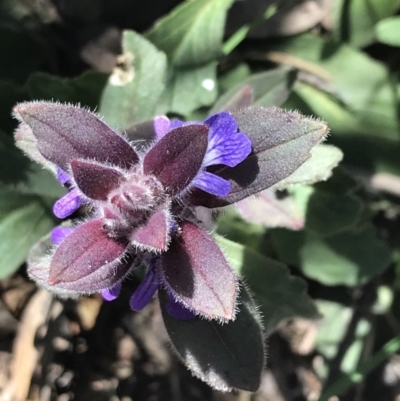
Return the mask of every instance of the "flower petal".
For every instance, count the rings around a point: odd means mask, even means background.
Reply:
[[[244,134],[237,131],[237,124],[234,118],[227,112],[223,112],[214,115],[208,118],[204,123],[210,126],[209,139],[208,137],[209,143],[206,155],[203,163],[203,167],[219,164],[223,164],[228,166],[233,167],[242,162],[251,152],[252,145],[250,139]]]
[[[103,267],[108,268],[111,272],[115,273],[115,267],[120,265],[121,258],[127,246],[107,236],[103,229],[103,220],[99,219],[89,221],[77,227],[60,245],[56,250],[51,262],[49,277],[49,284],[54,285],[63,282],[74,282],[84,277],[91,275],[95,275],[96,271]],[[90,292],[92,289],[88,287],[87,291]]]
[[[115,168],[89,161],[75,160],[71,160],[71,167],[72,173],[76,184],[83,194],[92,199],[106,201],[109,193],[114,189],[119,186],[124,179],[124,175],[120,171]]]
[[[213,195],[220,196],[226,196],[230,193],[231,186],[230,182],[214,174],[210,173],[206,171],[201,171],[195,178],[192,182],[194,186]]]
[[[160,139],[169,131],[170,127],[170,120],[165,116],[156,116],[154,119],[154,129],[158,140]]]
[[[46,159],[67,171],[70,161],[74,159],[91,159],[119,166],[123,168],[128,168],[137,163],[139,159],[137,154],[125,139],[110,128],[94,114],[84,109],[78,107],[48,102],[28,102],[17,105],[14,109],[14,114],[21,124],[30,128],[37,141],[38,150]]]
[[[183,320],[187,320],[192,319],[196,316],[193,312],[186,308],[181,303],[177,302],[171,298],[170,298],[166,305],[165,304],[165,308],[169,315],[177,319]]]
[[[198,173],[202,165],[204,156],[207,148],[208,126],[197,124],[177,128],[171,131],[155,144],[144,157],[143,170],[145,174],[153,174],[163,185],[169,194],[174,195],[184,190]]]
[[[194,224],[186,221],[181,224],[181,237],[173,239],[167,252],[161,255],[161,267],[162,281],[170,297],[181,303],[193,312],[210,319],[234,320],[235,314],[235,309],[238,290],[238,280],[226,260],[220,249],[206,233]]]
[[[64,185],[71,179],[70,175],[63,170],[59,167],[57,167],[57,179],[60,183]]]
[[[62,242],[73,232],[75,228],[73,227],[68,227],[58,226],[58,227],[53,228],[50,235],[51,241],[54,245],[58,245]]]
[[[130,300],[130,305],[131,309],[135,311],[139,311],[143,309],[151,300],[158,289],[160,281],[158,276],[154,267],[150,267],[145,277],[132,296]]]
[[[108,301],[112,301],[116,299],[118,297],[121,290],[122,285],[121,281],[119,281],[116,283],[111,287],[107,289],[101,291],[101,294],[104,299]]]
[[[73,189],[64,196],[57,201],[55,203],[53,207],[53,212],[56,217],[63,219],[69,216],[75,212],[81,206],[82,200],[77,190]]]

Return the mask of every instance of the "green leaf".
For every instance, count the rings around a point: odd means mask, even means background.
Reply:
[[[376,237],[376,233],[372,226],[366,226],[363,230],[346,232],[333,236],[324,238],[311,232],[293,232],[281,229],[271,230],[271,237],[281,260],[297,267],[308,277],[330,286],[337,285],[355,286],[364,284],[377,275],[381,273],[388,267],[391,260],[391,253],[387,246]]]
[[[318,190],[317,188],[308,186],[296,186],[290,190],[303,213],[306,223],[306,227],[310,230],[322,236],[330,236],[353,228],[359,221],[361,217],[363,209],[363,203],[355,195],[339,194]]]
[[[246,79],[251,75],[251,71],[249,66],[245,63],[240,63],[233,68],[225,72],[218,77],[218,85],[221,92],[222,93],[226,92],[234,86],[242,82]]]
[[[293,70],[281,69],[277,69],[252,75],[243,81],[233,87],[219,98],[209,113],[213,114],[223,109],[225,104],[239,91],[245,86],[249,86],[252,90],[253,96],[254,98],[253,105],[266,107],[275,106],[280,106],[288,97],[295,81],[296,80],[297,72]]]
[[[336,94],[341,103],[347,107],[349,115],[346,120],[353,122],[351,125],[366,127],[368,132],[375,132],[375,135],[398,139],[399,126],[397,111],[397,85],[393,82],[385,65],[364,53],[349,46],[326,41],[322,38],[311,34],[305,34],[294,38],[280,41],[274,46],[273,50],[291,54],[287,59],[292,60],[292,64],[310,71],[321,79],[324,87],[328,87],[330,92]],[[318,96],[313,99],[310,92],[317,92],[318,90],[300,82],[295,85],[295,89],[303,98],[313,108],[325,107],[319,104]],[[305,99],[303,91],[307,91],[309,93]],[[347,121],[340,123],[345,126]]]
[[[225,23],[226,12],[234,0],[196,0],[192,1],[187,1],[174,9],[169,15],[158,21],[155,26],[145,35],[150,41],[167,54],[169,60],[173,65],[181,67],[194,66],[199,66],[215,60],[222,54],[222,41]]]
[[[75,104],[80,103],[81,106],[85,106],[93,109],[97,108],[101,94],[107,80],[107,75],[96,72],[87,72],[78,77],[70,79],[54,76],[40,72],[36,72],[30,76],[26,84],[26,89],[32,99],[51,100],[58,101],[64,103],[71,103]]]
[[[343,158],[343,154],[340,149],[332,145],[321,144],[314,147],[311,151],[311,157],[307,160],[293,173],[286,178],[274,185],[273,189],[278,189],[280,190],[285,189],[291,185],[296,184],[312,184],[321,181],[327,180],[331,175],[333,170]]]
[[[214,103],[217,95],[216,80],[216,63],[211,63],[200,67],[189,69],[172,69],[167,80],[166,87],[158,103],[157,114],[175,113],[185,117],[198,108],[204,106],[209,106]]]
[[[160,300],[164,322],[173,346],[181,360],[195,375],[215,389],[227,391],[233,388],[249,391],[256,391],[260,384],[262,370],[264,366],[264,351],[262,329],[258,311],[246,290],[241,288],[237,315],[235,320],[225,324],[215,321],[208,321],[198,317],[188,320],[182,320],[171,317],[165,310],[165,305],[168,300],[166,293],[160,294]]]
[[[34,196],[26,196],[18,194],[1,186],[0,189],[1,194],[0,199],[0,252],[2,256],[0,262],[0,278],[5,278],[14,272],[24,261],[30,249],[40,237],[47,233],[54,226],[49,207],[40,197]]]
[[[256,301],[260,303],[260,310],[263,316],[266,333],[269,334],[273,332],[281,321],[294,317],[301,317],[311,319],[317,318],[318,314],[315,306],[312,300],[307,294],[305,281],[297,277],[291,276],[287,267],[281,263],[266,257],[251,249],[228,240],[220,236],[215,236],[214,238],[223,250],[235,271],[242,276],[253,294],[255,295]]]
[[[12,119],[12,107],[19,101],[25,100],[22,92],[18,86],[11,81],[7,81],[0,79],[0,129],[8,132],[12,132],[16,125],[16,121]]]
[[[378,23],[375,28],[376,35],[378,40],[383,43],[393,46],[400,46],[400,17],[392,17],[383,20]]]
[[[12,138],[0,131],[0,159],[2,162],[0,165],[0,181],[1,187],[6,187],[11,190],[20,194],[33,195],[39,195],[54,199],[60,197],[66,192],[62,186],[49,171],[43,169],[39,164],[31,162],[28,158],[24,156],[21,152],[15,145]]]
[[[334,34],[340,41],[348,43],[356,47],[363,47],[370,44],[375,41],[374,28],[375,24],[382,19],[389,17],[399,9],[400,5],[400,0],[337,0],[333,2],[333,16],[335,21],[334,30]]]
[[[319,323],[319,327],[316,342],[316,349],[328,359],[334,358],[349,326],[350,321],[354,312],[352,308],[346,307],[334,302],[322,300],[316,300],[318,308],[323,318]],[[365,319],[360,319],[354,332],[354,340],[347,349],[341,363],[341,370],[346,373],[351,373],[355,371],[358,366],[364,345],[365,339],[371,329],[371,324]]]
[[[124,53],[121,57],[121,63],[114,71],[110,77],[102,95],[100,106],[100,114],[104,116],[105,120],[114,127],[124,129],[135,123],[154,117],[155,112],[161,93],[164,88],[165,73],[167,67],[165,54],[157,49],[142,36],[132,31],[125,31],[123,35],[123,49]]]

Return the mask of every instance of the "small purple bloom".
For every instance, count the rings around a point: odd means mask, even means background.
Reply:
[[[230,182],[208,167],[222,164],[230,168],[237,166],[251,153],[251,142],[244,133],[239,132],[235,119],[228,113],[219,113],[202,122],[169,121],[166,117],[155,117],[154,124],[157,140],[145,150],[138,151],[121,135],[115,132],[95,115],[78,107],[42,102],[22,103],[15,108],[15,114],[25,131],[30,130],[37,142],[37,149],[50,165],[57,166],[57,177],[61,184],[70,186],[69,192],[54,204],[54,214],[60,218],[68,217],[84,203],[91,207],[91,216],[76,226],[55,228],[51,235],[55,248],[52,255],[29,267],[29,275],[43,286],[61,294],[74,294],[100,292],[107,301],[118,297],[124,277],[143,262],[149,270],[130,300],[131,309],[141,310],[153,297],[159,288],[164,288],[170,299],[166,307],[171,315],[185,320],[196,315],[227,321],[234,319],[238,287],[238,280],[221,251],[195,218],[195,209],[190,203],[190,188],[196,187],[214,196],[225,197],[230,191]]]

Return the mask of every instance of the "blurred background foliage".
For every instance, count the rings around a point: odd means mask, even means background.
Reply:
[[[12,106],[17,102],[41,99],[78,103],[100,113],[109,124],[134,136],[135,126],[161,113],[186,119],[201,119],[252,93],[254,105],[298,110],[326,121],[331,130],[327,146],[320,149],[303,177],[273,188],[220,214],[217,221],[216,237],[238,272],[243,276],[263,315],[267,335],[279,330],[288,339],[295,352],[316,357],[315,371],[320,385],[307,399],[328,400],[331,395],[347,393],[348,399],[394,399],[399,393],[400,374],[389,384],[382,373],[400,368],[394,354],[400,350],[400,82],[400,0],[194,0],[187,2],[172,0],[1,0],[0,7],[0,277],[5,278],[17,273],[33,244],[58,223],[51,214],[51,205],[63,192],[51,174],[29,161],[14,146],[12,137],[16,122],[11,116]],[[370,374],[378,380],[386,397],[371,398],[375,391],[364,378]]]

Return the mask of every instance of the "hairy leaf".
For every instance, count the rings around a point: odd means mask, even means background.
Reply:
[[[47,102],[32,102],[18,104],[14,109],[15,114],[24,129],[30,129],[37,142],[37,149],[46,159],[68,172],[71,159],[93,159],[100,162],[109,163],[125,168],[129,168],[139,160],[137,154],[124,138],[115,132],[94,114],[78,107]]]
[[[88,161],[76,160],[71,160],[71,169],[74,181],[83,194],[92,199],[97,200],[106,200],[109,193],[119,185],[124,180],[124,176],[120,171],[115,168]]]
[[[201,166],[207,149],[208,141],[208,126],[198,124],[180,127],[172,130],[159,141],[154,146],[146,155],[143,162],[143,170],[145,174],[152,174],[165,186],[167,191],[172,194],[177,194],[186,188],[195,177],[199,171]]]
[[[171,340],[172,344],[181,360],[195,375],[215,389],[223,391],[228,391],[233,388],[249,391],[256,391],[260,384],[260,378],[264,363],[264,354],[262,328],[260,322],[260,317],[254,304],[246,290],[242,288],[240,294],[239,309],[236,320],[222,325],[216,321],[208,321],[198,317],[188,320],[180,320],[172,317],[164,310],[168,298],[165,294],[160,296],[164,322]]]
[[[117,273],[120,263],[121,258],[127,246],[107,236],[103,229],[103,219],[96,220],[91,220],[77,227],[58,247],[51,261],[49,276],[49,285],[53,286],[59,283],[73,283],[90,276],[95,284],[94,286],[88,285],[85,291],[89,292],[97,290],[97,281],[104,280],[103,275],[103,270],[108,270],[108,277],[115,277],[115,281],[108,286],[112,286],[121,276]],[[96,276],[102,276],[101,280]]]
[[[161,268],[164,282],[168,291],[174,299],[184,304],[188,309],[209,319],[217,319],[227,321],[234,319],[237,293],[237,278],[233,272],[220,249],[206,233],[194,224],[186,221],[181,224],[181,236],[173,240],[167,252],[161,256]]]
[[[231,191],[228,196],[222,198],[212,197],[200,190],[192,191],[192,203],[212,208],[227,205],[241,200],[246,197],[268,188],[292,174],[297,169],[310,157],[312,148],[325,138],[328,132],[328,126],[323,122],[304,117],[295,112],[288,112],[275,108],[251,108],[232,113],[238,124],[240,131],[248,135],[252,142],[253,151],[244,161],[234,168],[223,166],[218,166],[212,169],[213,173],[231,181]]]

